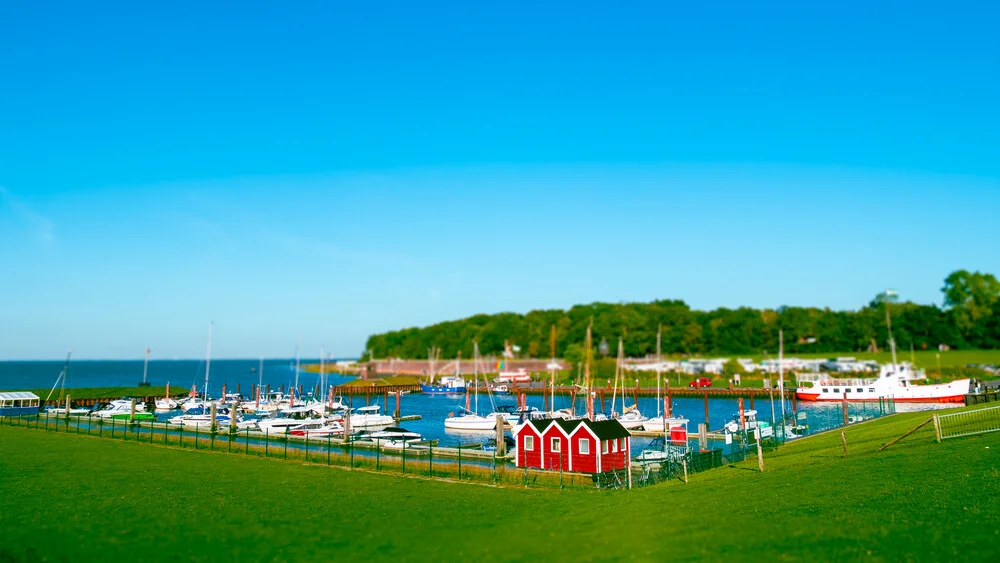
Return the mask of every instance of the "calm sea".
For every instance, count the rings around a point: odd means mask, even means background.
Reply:
[[[101,387],[134,386],[143,380],[143,361],[95,361],[70,361],[66,387]],[[66,363],[62,361],[0,361],[0,389],[7,390],[37,389],[50,387],[54,384]],[[145,379],[154,387],[168,384],[189,388],[196,384],[200,394],[205,380],[206,368],[204,360],[150,360]],[[260,360],[228,360],[212,360],[209,378],[209,393],[216,396],[220,395],[222,385],[227,383],[229,391],[234,391],[237,383],[241,385],[242,393],[249,395],[251,383],[258,383]],[[287,388],[294,383],[296,374],[294,360],[273,359],[263,361],[262,382],[276,390],[283,384]],[[318,374],[299,372],[299,382],[310,390],[317,383]],[[353,378],[331,375],[329,383],[336,385]]]

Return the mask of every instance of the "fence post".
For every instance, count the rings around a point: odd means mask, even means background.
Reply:
[[[198,447],[198,442],[200,431],[200,423],[196,422],[195,443],[195,448],[197,451]]]
[[[353,441],[352,439],[349,443],[350,459],[350,466],[352,470],[353,468],[353,460],[354,456],[353,447]],[[377,448],[376,451],[378,451]]]
[[[845,431],[842,430],[841,435],[842,437],[843,455],[844,458],[847,458],[847,447],[846,436]]]
[[[376,447],[375,452],[376,450],[376,471],[380,471],[380,449]],[[352,449],[352,453],[351,462],[353,468],[353,451]]]
[[[284,450],[283,457],[286,461],[287,459],[287,453],[289,438],[287,434],[287,430],[286,428],[286,433],[284,436]]]
[[[940,443],[942,439],[940,423],[939,422],[938,415],[934,413],[933,418],[937,442]]]
[[[309,433],[307,430],[305,433],[305,460],[308,464],[309,458]]]
[[[112,422],[112,428],[111,437],[113,440],[115,436],[116,422],[116,421],[113,417],[111,418]]]
[[[183,448],[184,447],[183,442],[183,436],[184,426],[182,423],[179,427],[179,447]]]

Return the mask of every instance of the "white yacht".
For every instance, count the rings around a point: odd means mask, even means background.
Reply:
[[[257,425],[260,431],[270,435],[277,434],[287,434],[291,429],[302,425],[308,422],[325,422],[325,419],[316,417],[311,408],[303,406],[297,406],[284,409],[271,418],[264,418],[257,420]]]
[[[394,419],[390,416],[380,414],[380,409],[378,405],[370,405],[354,409],[349,415],[349,421],[351,430],[355,429],[375,427],[383,427],[393,425]]]

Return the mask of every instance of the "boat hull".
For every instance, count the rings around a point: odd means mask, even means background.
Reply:
[[[960,395],[953,395],[934,397],[901,397],[897,396],[860,398],[848,397],[846,402],[869,402],[889,398],[896,402],[945,403],[964,403],[965,399],[964,394]],[[801,401],[818,402],[841,402],[844,400],[843,396],[837,397],[829,396],[824,397],[817,393],[808,393],[796,392],[796,398]]]
[[[460,417],[446,419],[444,425],[446,429],[461,430],[470,430],[487,431],[494,430],[496,426],[496,420],[487,418],[467,419]]]
[[[466,387],[435,386],[433,385],[421,384],[421,391],[425,394],[461,394],[466,392]]]

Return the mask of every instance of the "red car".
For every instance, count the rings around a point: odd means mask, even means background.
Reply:
[[[711,380],[706,377],[702,377],[696,379],[687,385],[692,388],[711,387]]]

